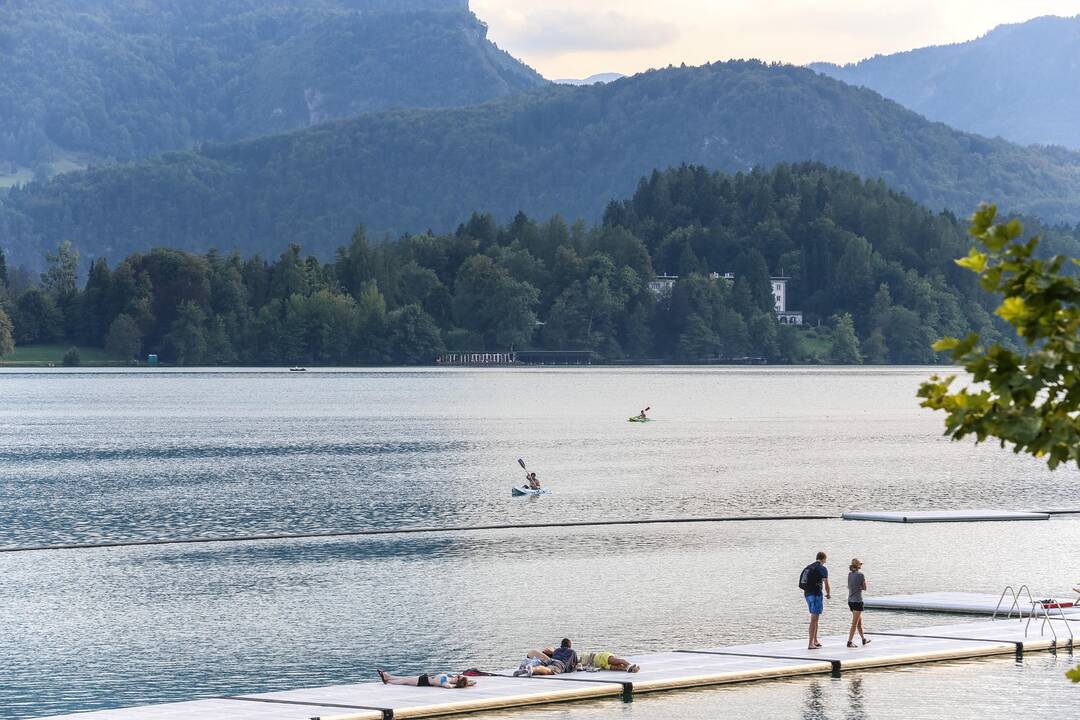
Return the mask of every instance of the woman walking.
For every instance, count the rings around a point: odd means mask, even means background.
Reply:
[[[852,614],[852,620],[847,643],[847,647],[852,648],[858,647],[853,642],[854,636],[857,630],[863,645],[869,644],[871,640],[867,639],[863,629],[862,617],[864,606],[862,594],[866,589],[865,575],[861,572],[862,562],[856,558],[850,562],[848,580],[848,604]]]

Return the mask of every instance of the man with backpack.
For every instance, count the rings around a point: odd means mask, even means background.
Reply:
[[[823,611],[824,599],[831,599],[831,590],[828,579],[828,572],[825,564],[827,557],[825,552],[818,552],[814,563],[805,567],[800,575],[799,588],[803,590],[810,616],[808,649],[817,649],[822,647],[817,638],[820,616]]]

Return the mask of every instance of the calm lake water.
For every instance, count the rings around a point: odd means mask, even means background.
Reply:
[[[0,547],[121,540],[205,537],[412,527],[729,515],[834,514],[847,510],[969,508],[1036,509],[1080,507],[1080,473],[1048,470],[996,447],[951,443],[941,437],[942,417],[919,409],[914,390],[930,369],[664,369],[369,371],[46,372],[0,371]],[[526,649],[569,635],[580,644],[633,653],[800,636],[806,621],[796,575],[818,549],[826,549],[838,574],[854,554],[863,559],[872,593],[955,590],[998,592],[1005,583],[1029,582],[1038,594],[1060,593],[1080,578],[1080,516],[1063,515],[1046,522],[905,526],[823,520],[485,531],[0,554],[0,717],[12,718],[373,679],[377,664],[408,671],[510,666]],[[1035,654],[1021,661],[994,659],[648,696],[629,704],[595,702],[484,717],[654,718],[736,716],[833,718],[938,717],[945,702],[953,718],[980,718],[1007,706],[1047,712],[1074,707],[1079,690],[1062,679],[1073,657]],[[536,469],[551,495],[511,499],[510,486],[521,479],[518,456]],[[939,616],[874,613],[867,622],[880,629],[939,623]],[[828,633],[846,629],[847,608],[835,601],[823,620]],[[625,419],[650,404],[655,422],[640,426]]]

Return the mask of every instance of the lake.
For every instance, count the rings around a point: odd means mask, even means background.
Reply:
[[[920,409],[914,391],[932,368],[599,368],[583,369],[312,371],[301,374],[278,370],[0,371],[0,547],[381,529],[744,515],[833,514],[848,510],[986,508],[1023,510],[1080,507],[1080,472],[1057,471],[997,447],[950,442],[942,437],[942,417]],[[12,718],[373,679],[375,666],[410,671],[513,666],[526,649],[570,636],[581,646],[601,646],[626,654],[800,636],[805,632],[805,608],[796,585],[799,570],[824,548],[838,578],[853,555],[863,559],[872,593],[954,590],[997,592],[1007,583],[1029,582],[1038,594],[1060,593],[1080,579],[1080,517],[1062,514],[1047,522],[908,526],[819,520],[525,529],[0,553],[0,653],[0,717]],[[753,714],[763,717],[937,717],[947,701],[952,718],[978,718],[1001,707],[1001,692],[1031,712],[1065,709],[1077,692],[1062,676],[1073,657],[1036,654],[1022,660],[993,659],[657,695],[625,705],[608,700],[485,717],[655,718]],[[867,615],[868,629],[941,623],[942,617],[881,612]],[[538,498],[511,498],[510,487],[522,480],[521,457],[551,492]],[[840,591],[822,620],[825,632],[846,630],[847,613]],[[626,419],[648,404],[655,422],[634,425]]]

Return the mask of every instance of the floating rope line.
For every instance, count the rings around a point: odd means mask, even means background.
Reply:
[[[266,534],[204,538],[146,539],[89,543],[78,543],[0,548],[0,553],[32,552],[66,550],[79,550],[167,545],[233,543],[242,542],[354,537],[420,534],[577,527],[598,527],[624,525],[695,524],[730,522],[827,520],[840,519],[840,515],[774,515],[770,516],[747,516],[668,518],[514,524],[499,524],[451,527],[420,527],[317,532],[290,534]]]

